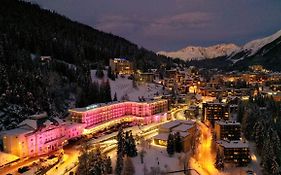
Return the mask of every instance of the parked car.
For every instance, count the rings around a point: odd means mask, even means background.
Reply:
[[[23,166],[25,167],[22,167],[18,169],[18,173],[22,174],[23,173],[29,171],[31,169],[27,166]]]

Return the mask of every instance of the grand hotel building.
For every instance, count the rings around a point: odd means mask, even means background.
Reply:
[[[69,110],[71,119],[72,122],[83,123],[85,126],[84,134],[91,133],[95,131],[110,125],[113,125],[123,120],[130,121],[138,122],[142,124],[147,124],[155,122],[159,122],[166,119],[167,115],[165,114],[168,110],[168,101],[164,99],[159,99],[161,100],[156,100],[144,102],[133,102],[129,101],[123,102],[118,102],[103,104],[92,105],[84,108],[77,108]]]
[[[10,153],[22,158],[23,157],[32,157],[50,153],[61,148],[66,144],[68,140],[78,137],[85,134],[94,133],[111,125],[114,125],[122,121],[131,121],[138,122],[141,124],[145,124],[162,121],[166,119],[166,112],[168,109],[168,100],[155,100],[157,101],[141,102],[117,102],[113,103],[92,105],[84,108],[78,108],[69,110],[70,114],[70,121],[62,120],[58,118],[52,118],[47,116],[47,114],[37,115],[31,116],[23,122],[19,124],[17,128],[10,130],[2,131],[0,135],[3,142],[3,146],[4,152]]]

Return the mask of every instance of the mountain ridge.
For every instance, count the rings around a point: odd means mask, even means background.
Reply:
[[[165,52],[167,51],[160,51],[156,53],[159,55],[164,55],[173,58],[177,58],[181,59],[185,61],[211,59],[222,57],[226,57],[235,64],[237,62],[242,60],[246,57],[250,57],[255,55],[261,49],[265,46],[272,42],[281,37],[281,30],[280,30],[275,33],[266,37],[262,38],[259,38],[248,42],[241,46],[240,47],[232,43],[226,44],[224,43],[210,46],[206,47],[196,46],[188,46],[184,48],[177,51]]]
[[[196,60],[210,59],[219,57],[229,55],[240,49],[240,47],[232,43],[227,43],[229,44],[223,43],[222,44],[218,44],[206,47],[196,46],[188,46],[184,48],[177,51],[171,52],[161,51],[157,52],[158,55],[162,55],[167,56],[173,58],[177,58],[181,59],[185,61]]]
[[[189,65],[208,68],[217,68],[227,70],[247,70],[249,66],[254,65],[263,65],[266,69],[274,71],[281,71],[281,29],[275,33],[269,36],[251,41],[247,43],[242,47],[234,53],[230,55],[211,59],[197,60],[188,61],[187,64]]]

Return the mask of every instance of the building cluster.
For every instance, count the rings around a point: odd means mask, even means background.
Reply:
[[[67,121],[62,120],[58,118],[52,118],[48,117],[46,113],[43,114],[30,116],[30,117],[19,124],[17,128],[11,130],[3,131],[1,134],[3,141],[3,148],[5,152],[13,154],[20,157],[32,157],[45,154],[57,150],[61,148],[66,144],[68,140],[78,137],[80,137],[83,131],[84,127],[82,124],[74,123]]]
[[[167,146],[168,137],[170,133],[175,134],[178,132],[180,135],[182,139],[183,151],[186,152],[190,151],[192,147],[192,143],[194,143],[196,130],[196,125],[195,121],[189,120],[173,120],[175,121],[171,121],[164,124],[159,127],[159,133],[155,136],[154,137],[154,142],[156,145]]]
[[[168,104],[167,100],[152,100],[154,101],[140,102],[119,102],[107,104],[99,104],[93,105],[83,108],[69,109],[70,117],[66,120],[62,120],[58,118],[54,118],[48,117],[46,113],[32,116],[20,123],[17,128],[11,130],[7,130],[0,133],[1,138],[3,142],[3,151],[9,153],[22,157],[32,157],[49,153],[58,150],[68,143],[69,140],[77,138],[83,135],[92,133],[106,128],[111,125],[115,125],[123,121],[129,121],[138,122],[138,124],[144,124],[166,120],[167,116]]]
[[[250,152],[248,142],[242,139],[241,134],[241,124],[235,121],[229,119],[229,115],[230,105],[225,103],[209,102],[203,104],[203,118],[202,118],[205,123],[210,125],[210,127],[214,127],[214,136],[216,140],[217,150],[218,154],[222,159],[224,163],[233,163],[239,166],[246,166],[251,160],[250,156]]]

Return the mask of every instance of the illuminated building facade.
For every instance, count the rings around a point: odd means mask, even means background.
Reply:
[[[226,163],[233,163],[239,166],[247,166],[251,159],[250,154],[249,146],[248,143],[240,140],[234,141],[229,141],[219,140],[221,141],[217,141],[218,149],[219,153],[223,159],[223,162]]]
[[[109,64],[113,73],[118,74],[126,75],[130,75],[134,73],[133,66],[132,62],[131,62],[128,60],[124,58],[113,58],[115,59],[110,59],[110,60]]]
[[[20,123],[18,127],[14,129],[5,131],[1,134],[3,137],[3,142],[4,152],[10,153],[16,155],[20,157],[32,157],[49,153],[60,149],[63,145],[67,143],[67,140],[72,139],[76,137],[80,137],[84,129],[83,125],[79,124],[74,124],[65,122],[58,118],[49,118],[45,113],[40,115],[36,115],[32,116]]]
[[[214,102],[209,102],[207,103],[203,103],[203,118],[202,118],[204,122],[209,121],[212,125],[213,126],[216,121],[224,120],[228,120],[229,118],[228,105],[224,103]]]
[[[215,135],[217,140],[240,140],[241,136],[241,127],[240,123],[231,121],[218,121],[216,122],[215,123]]]
[[[118,102],[106,104],[99,104],[93,105],[83,108],[78,108],[69,110],[71,119],[71,121],[84,124],[88,130],[92,128],[95,129],[97,128],[97,125],[101,125],[105,123],[111,122],[113,125],[121,121],[119,120],[121,119],[135,121],[139,122],[143,124],[146,124],[154,122],[159,122],[167,115],[157,115],[168,111],[168,101],[163,99],[160,100],[158,100],[147,102]],[[94,130],[88,131],[90,132]]]
[[[164,124],[159,127],[159,133],[155,136],[154,137],[154,142],[156,145],[167,146],[167,144],[169,133],[176,134],[174,133],[179,133],[182,139],[182,141],[183,151],[186,152],[190,151],[192,146],[192,142],[193,142],[195,138],[196,128],[195,122],[190,120],[175,120]]]

